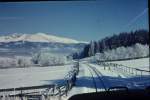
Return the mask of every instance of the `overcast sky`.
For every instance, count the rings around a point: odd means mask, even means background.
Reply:
[[[10,3],[0,3],[0,34],[11,33],[26,33],[30,34],[40,32],[52,34],[54,35],[66,37],[84,41],[97,40],[109,35],[116,34],[127,31],[127,32],[138,29],[148,29],[148,7],[147,0],[98,0],[94,1],[59,1],[53,2],[55,1],[45,2],[32,2]]]

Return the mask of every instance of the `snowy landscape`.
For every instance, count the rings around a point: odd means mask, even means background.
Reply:
[[[86,99],[84,97],[89,97],[88,100],[95,100],[95,95],[97,100],[101,100],[108,96],[112,100],[115,94],[117,98],[113,100],[119,100],[118,95],[121,99],[125,99],[121,94],[126,97],[126,95],[135,94],[137,98],[130,98],[137,100],[141,95],[150,97],[150,64],[149,31],[149,27],[148,19],[149,13],[148,0],[75,0],[45,1],[35,2],[37,1],[29,2],[8,2],[5,0],[4,4],[0,2],[0,100],[76,100],[76,97],[84,96],[82,100]],[[105,95],[101,99],[101,93]]]
[[[4,36],[0,37],[1,38],[0,49],[3,54],[0,58],[0,89],[6,89],[26,87],[42,86],[51,85],[56,85],[65,86],[66,82],[73,78],[75,74],[77,79],[75,82],[75,86],[71,87],[72,89],[68,90],[67,95],[62,95],[61,98],[65,100],[74,95],[77,94],[93,92],[106,91],[111,87],[119,86],[126,87],[129,89],[143,89],[150,85],[149,58],[149,47],[146,43],[145,45],[138,43],[132,46],[128,47],[119,47],[115,49],[110,50],[106,50],[102,53],[97,52],[94,56],[82,58],[74,59],[76,53],[78,53],[78,56],[82,54],[84,47],[88,43],[79,42],[70,39],[66,39],[58,37],[58,42],[57,37],[53,36],[49,36],[43,33],[38,33],[34,35],[29,35],[14,34],[10,36]],[[15,95],[13,90],[8,92],[0,92],[1,95]],[[41,93],[47,93],[46,89],[35,90]],[[53,99],[58,99],[59,95],[57,96],[52,96]],[[78,74],[74,68],[74,67],[79,68]],[[93,47],[93,51],[95,46],[91,42],[91,47]],[[27,53],[26,49],[30,51],[30,53],[26,54]],[[92,50],[88,52],[94,53]],[[17,91],[15,93],[21,93]],[[51,93],[50,90],[48,93]],[[26,44],[24,43],[29,42]],[[40,38],[45,37],[46,38]],[[50,39],[50,41],[47,40]],[[16,46],[16,48],[13,47]]]

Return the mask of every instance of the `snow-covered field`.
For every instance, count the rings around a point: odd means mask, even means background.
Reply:
[[[93,63],[86,61],[80,61],[79,68],[79,73],[77,77],[76,85],[68,92],[68,96],[66,97],[61,97],[65,100],[74,95],[77,94],[92,92],[101,91],[105,91],[105,89],[116,86],[124,86],[129,88],[130,89],[134,89],[145,88],[146,86],[150,86],[150,76],[148,75],[142,76],[137,76],[134,74],[118,71],[120,70],[109,70],[104,69],[104,66]],[[42,67],[17,68],[5,69],[0,69],[0,89],[5,88],[12,88],[19,87],[32,86],[43,85],[55,83],[62,81],[66,75],[72,68],[73,64],[69,64],[71,65],[60,66]],[[149,65],[149,58],[140,58],[142,59],[119,61],[110,62],[112,63],[116,63],[131,67],[142,69],[146,66],[145,70]]]
[[[52,80],[63,79],[64,79],[65,75],[71,70],[72,65],[67,65],[63,66],[58,66],[42,67],[37,67],[21,68],[16,68],[4,69],[0,69],[0,89],[5,88],[14,88],[18,87],[35,86],[40,85],[51,84],[52,82]]]
[[[150,59],[150,58],[142,58],[140,59],[127,60],[121,61],[112,61],[111,63],[121,64],[129,67],[136,68],[149,71],[150,61],[149,63]]]

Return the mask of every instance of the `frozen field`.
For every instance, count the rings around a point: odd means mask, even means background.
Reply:
[[[108,88],[116,86],[124,86],[129,88],[130,89],[134,89],[145,88],[146,86],[150,86],[150,76],[146,75],[142,76],[143,77],[134,75],[136,74],[132,74],[125,72],[124,72],[117,70],[104,70],[104,66],[96,64],[97,63],[91,63],[87,61],[80,61],[79,68],[79,73],[77,77],[76,85],[69,91],[67,96],[63,96],[61,100],[65,100],[72,96],[76,94],[86,93],[100,91],[106,91]],[[33,86],[51,84],[54,82],[58,82],[62,81],[67,74],[72,68],[73,64],[69,64],[71,65],[59,66],[39,67],[20,68],[0,69],[0,89],[5,88],[12,88],[29,86]],[[140,59],[125,61],[116,61],[111,63],[116,63],[136,68],[143,69],[144,67],[148,69],[149,63],[149,58],[144,58]]]
[[[0,89],[5,88],[14,88],[18,87],[33,86],[49,84],[53,83],[52,82],[51,80],[63,79],[68,72],[71,68],[72,65],[66,65],[64,66],[58,66],[42,67],[37,67],[21,68],[16,68],[4,69],[0,69]]]
[[[150,62],[149,64],[150,59],[148,58],[142,58],[140,59],[129,60],[121,61],[113,61],[110,63],[115,63],[124,65],[129,67],[136,68],[149,71]]]

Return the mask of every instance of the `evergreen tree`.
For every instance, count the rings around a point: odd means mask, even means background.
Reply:
[[[80,57],[82,58],[92,56],[99,52],[101,53],[107,50],[115,49],[122,46],[126,47],[134,45],[137,43],[144,44],[148,44],[149,46],[149,31],[145,30],[138,30],[134,32],[133,31],[129,32],[123,32],[118,35],[114,35],[109,37],[104,38],[104,39],[97,41],[99,42],[93,41],[91,41],[90,44],[86,45],[82,52],[81,53]]]

